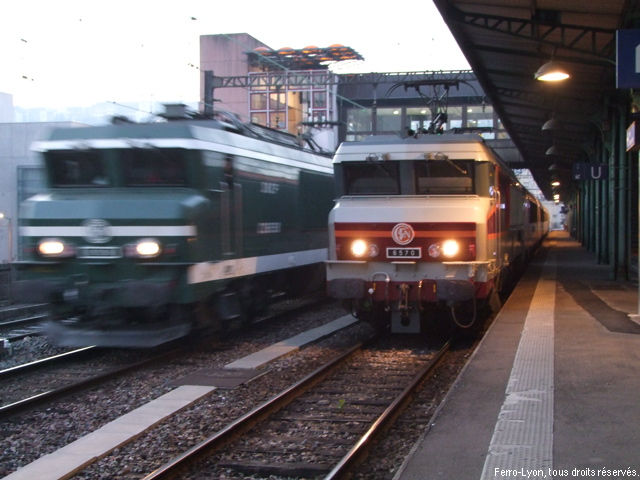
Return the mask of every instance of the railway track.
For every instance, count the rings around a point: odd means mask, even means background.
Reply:
[[[44,358],[1,370],[0,371],[0,381],[32,371],[43,368],[66,362],[73,359],[74,360],[83,357],[88,352],[96,348],[92,346],[88,346],[70,351],[60,354]]]
[[[189,350],[194,346],[176,341],[152,351],[120,350],[101,349],[94,346],[85,347],[6,369],[0,371],[0,419],[13,415],[46,402],[50,402],[69,394],[110,380],[118,376],[154,363],[166,361]],[[290,302],[283,308],[260,318],[258,322],[276,321],[280,316],[291,315],[323,302],[325,300],[312,296],[299,302]],[[86,358],[88,354],[95,355],[91,363],[92,367],[88,368]],[[206,341],[207,337],[201,337],[201,341]]]
[[[112,379],[118,376],[159,361],[165,360],[176,354],[175,350],[154,355],[142,354],[135,352],[121,352],[122,356],[112,357],[112,352],[99,350],[93,345],[0,371],[0,383],[1,393],[0,420],[47,402],[52,402],[66,395]],[[88,367],[87,357],[90,353],[97,356],[91,359],[92,367]],[[107,364],[98,367],[99,364]]]
[[[415,349],[406,350],[356,345],[295,384],[147,476],[144,480],[193,477],[217,478],[224,474],[225,478],[244,478],[248,475],[302,477],[342,478],[363,458],[378,434],[390,424],[406,404],[417,387],[438,365],[451,345],[449,341],[436,350],[422,351]]]
[[[37,314],[26,317],[14,319],[4,320],[0,322],[0,338],[4,339],[11,343],[12,342],[17,341],[29,336],[38,336],[42,334],[42,328],[41,323],[47,319],[47,314]]]

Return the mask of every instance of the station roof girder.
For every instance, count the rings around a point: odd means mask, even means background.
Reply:
[[[604,107],[607,99],[616,98],[615,79],[615,32],[626,25],[640,9],[637,2],[618,0],[595,2],[579,0],[433,0],[473,69],[482,87],[521,154],[523,162],[516,168],[529,168],[546,197],[551,198],[549,165],[558,160],[545,154],[553,144],[562,152],[562,161],[568,165],[584,160],[590,154],[583,146],[590,143],[594,135],[602,136],[607,120]],[[560,84],[549,85],[535,80],[534,74],[541,65],[551,59],[563,63],[571,74],[571,78]],[[541,127],[550,118],[562,119],[564,127],[559,133],[542,132]]]

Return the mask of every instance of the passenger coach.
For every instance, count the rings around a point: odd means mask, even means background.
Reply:
[[[548,230],[548,215],[538,200],[523,188],[513,174],[476,135],[459,134],[411,137],[375,136],[359,142],[345,142],[339,148],[333,158],[338,197],[329,217],[330,246],[327,267],[328,294],[332,297],[345,300],[356,316],[373,320],[391,321],[392,331],[418,332],[431,306],[444,306],[450,310],[452,320],[460,327],[470,327],[475,321],[477,309],[499,291],[503,282],[518,265],[522,264]]]

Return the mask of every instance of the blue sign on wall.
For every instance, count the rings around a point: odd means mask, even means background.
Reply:
[[[608,164],[590,163],[574,163],[572,166],[572,175],[574,180],[605,180],[608,176]]]
[[[628,29],[626,30],[617,30],[616,35],[616,66],[616,88],[640,88],[640,29]]]

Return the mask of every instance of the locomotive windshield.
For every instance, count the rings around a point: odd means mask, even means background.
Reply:
[[[347,165],[344,169],[344,175],[347,194],[356,195],[391,195],[400,193],[399,171],[397,162],[379,163],[374,163],[368,162],[364,164],[356,163]]]
[[[109,180],[106,165],[103,156],[99,150],[74,150],[72,151],[51,151],[46,154],[46,162],[50,175],[52,186],[57,187],[80,187],[85,186],[100,187],[109,186]]]
[[[118,149],[54,150],[45,153],[45,161],[50,177],[52,187],[106,187],[111,186],[178,187],[187,186],[187,156],[184,149],[132,148],[130,149]]]
[[[465,160],[451,160],[447,158],[440,160],[419,161],[413,162],[416,182],[416,194],[470,194],[474,193],[473,184],[473,161]]]
[[[133,149],[129,150],[122,150],[120,157],[126,186],[185,186],[187,182],[186,175],[186,160],[182,150],[176,149]]]
[[[431,195],[476,194],[475,175],[475,162],[471,160],[451,160],[446,158],[435,160],[401,161],[369,162],[346,162],[336,165],[336,175],[342,176],[343,194],[350,195]]]

